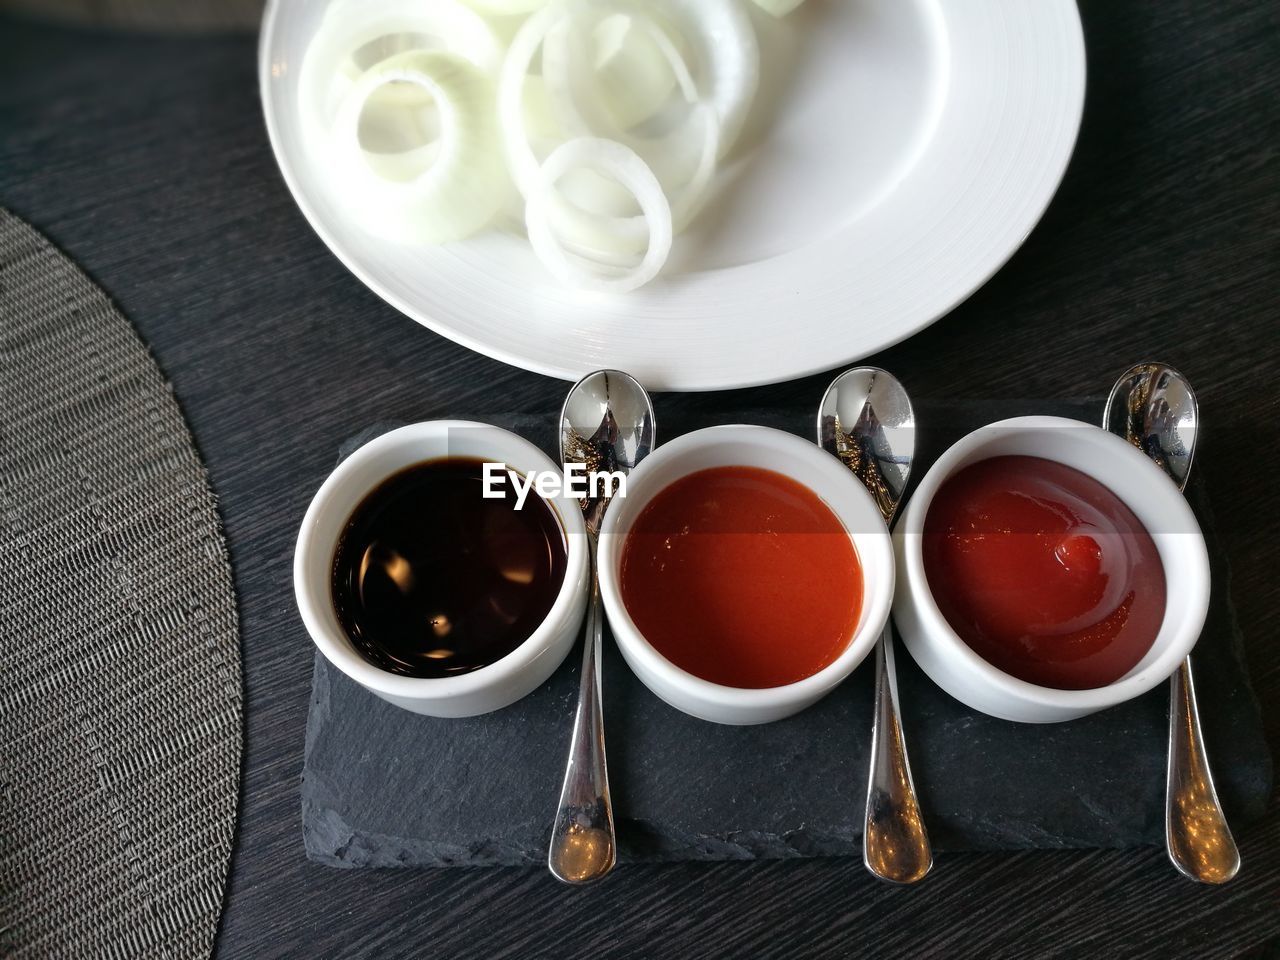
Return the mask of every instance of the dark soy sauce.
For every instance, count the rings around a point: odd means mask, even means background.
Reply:
[[[337,615],[358,651],[373,664],[392,673],[421,678],[439,678],[467,673],[500,660],[529,637],[550,611],[563,583],[567,561],[565,536],[553,508],[532,492],[518,512],[510,479],[500,485],[504,499],[483,498],[482,460],[453,458],[420,463],[391,476],[367,496],[348,521],[335,555],[332,590]]]

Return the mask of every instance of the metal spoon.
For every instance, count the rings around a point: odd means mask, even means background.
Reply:
[[[888,525],[892,523],[906,487],[914,451],[915,429],[913,410],[905,389],[890,373],[874,367],[858,367],[839,375],[828,388],[818,411],[818,444],[844,462],[870,491]],[[887,622],[876,648],[876,694],[863,841],[864,864],[871,873],[884,880],[905,884],[921,880],[932,867],[932,853],[914,787],[899,718],[895,660],[890,626]]]
[[[1219,803],[1204,746],[1189,655],[1172,678],[1166,804],[1166,844],[1168,855],[1179,871],[1197,881],[1214,884],[1223,883],[1237,875],[1241,858]],[[1134,366],[1123,374],[1112,389],[1103,414],[1103,427],[1127,440],[1149,456],[1183,491],[1191,468],[1198,423],[1198,404],[1189,382],[1175,369],[1155,361]]]
[[[590,489],[582,505],[588,535],[591,567],[588,605],[584,625],[584,650],[578,702],[563,785],[549,846],[548,865],[552,874],[565,883],[582,884],[602,878],[616,863],[616,837],[609,791],[603,726],[600,669],[603,620],[596,563],[597,540],[609,497],[602,488]],[[655,429],[653,409],[648,393],[633,377],[616,370],[600,370],[586,376],[571,389],[562,408],[560,420],[560,453],[563,464],[582,463],[588,472],[604,471],[628,473],[653,449]]]

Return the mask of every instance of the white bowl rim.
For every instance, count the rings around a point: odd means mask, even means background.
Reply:
[[[303,518],[294,554],[293,574],[296,600],[303,621],[315,645],[329,661],[364,687],[390,696],[425,701],[440,701],[470,696],[527,670],[537,658],[547,653],[557,635],[581,585],[588,561],[585,524],[576,502],[563,497],[545,500],[560,521],[566,544],[566,566],[561,587],[551,608],[537,628],[511,652],[487,665],[461,675],[441,678],[418,678],[393,674],[364,659],[345,638],[337,639],[317,606],[333,602],[327,587],[321,597],[315,597],[307,582],[308,557],[315,548],[332,552],[336,544],[317,546],[314,531],[316,522],[330,500],[365,458],[410,440],[436,439],[455,429],[481,430],[494,440],[493,458],[505,460],[514,451],[541,470],[558,471],[559,467],[537,446],[515,433],[492,424],[461,420],[432,420],[405,425],[382,434],[357,448],[330,473],[314,496]],[[439,458],[426,456],[407,463],[405,467]]]
[[[955,463],[988,441],[984,433],[994,429],[1037,431],[1061,428],[1088,428],[1097,441],[1116,457],[1127,459],[1134,470],[1147,473],[1150,486],[1165,503],[1160,507],[1177,514],[1176,519],[1201,548],[1188,551],[1188,562],[1194,567],[1189,604],[1207,609],[1210,581],[1210,570],[1202,531],[1185,497],[1155,463],[1123,439],[1094,424],[1065,417],[1036,415],[1010,418],[980,427],[956,441],[932,464],[913,493],[894,530],[895,550],[907,575],[900,580],[901,589],[910,594],[919,616],[928,622],[921,627],[944,640],[949,654],[957,656],[994,688],[1007,695],[1051,707],[1080,710],[1102,709],[1136,698],[1166,680],[1195,645],[1201,627],[1179,631],[1151,664],[1136,674],[1132,672],[1105,686],[1078,690],[1046,687],[1017,678],[985,660],[959,637],[940,610],[928,586],[921,547],[923,522],[936,491],[955,471]],[[1093,477],[1088,469],[1070,465]]]
[[[850,530],[843,511],[823,500],[851,536],[862,536],[873,553],[869,556],[855,540],[855,549],[862,569],[877,563],[884,572],[885,586],[874,595],[868,593],[864,575],[862,600],[867,616],[838,657],[824,668],[796,682],[769,688],[738,688],[706,680],[679,667],[654,648],[632,620],[621,597],[619,578],[615,568],[625,536],[617,531],[623,511],[607,510],[600,534],[602,552],[609,537],[608,553],[600,556],[599,571],[601,592],[616,642],[646,668],[704,702],[715,706],[756,710],[783,707],[802,700],[819,697],[846,679],[875,646],[892,605],[895,568],[891,536],[870,494],[843,464],[815,444],[788,432],[760,425],[724,424],[695,430],[662,445],[635,469],[628,480],[628,495],[632,495],[648,474],[665,462],[729,433],[739,433],[735,444],[751,443],[753,438],[777,445],[794,454],[803,470],[818,470],[847,483],[858,503],[862,531],[870,531],[872,522],[879,524],[880,531],[857,534]],[[800,469],[784,470],[776,471],[807,486]]]

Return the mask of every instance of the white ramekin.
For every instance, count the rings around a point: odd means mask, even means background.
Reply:
[[[577,638],[586,603],[586,583],[589,570],[586,534],[578,501],[562,496],[546,499],[558,517],[566,538],[567,560],[564,582],[545,620],[517,649],[495,662],[463,675],[436,679],[410,678],[382,670],[358,654],[336,616],[332,596],[331,579],[336,546],[346,523],[363,498],[389,476],[416,463],[447,457],[472,457],[505,464],[525,476],[534,471],[559,471],[559,467],[531,442],[492,425],[462,421],[435,421],[412,424],[386,433],[358,448],[333,471],[313,498],[300,529],[294,559],[294,585],[299,611],[311,638],[331,664],[378,696],[411,712],[442,717],[471,716],[496,710],[515,702],[543,683],[563,660]]]
[[[894,590],[894,565],[890,538],[875,502],[846,466],[817,446],[789,433],[759,426],[727,425],[695,431],[662,446],[641,463],[628,479],[626,497],[613,500],[602,526],[599,548],[600,589],[611,629],[625,660],[645,685],[667,703],[697,718],[727,724],[756,724],[783,718],[810,706],[847,678],[873,647],[887,619]],[[798,682],[773,688],[743,689],[712,683],[683,670],[658,652],[640,633],[622,601],[619,570],[626,533],[653,496],[673,482],[693,472],[720,466],[750,466],[779,472],[808,487],[829,506],[849,532],[863,570],[863,598],[858,622],[845,650],[829,666]]]
[[[893,610],[895,623],[910,653],[937,685],[970,707],[998,718],[1026,722],[1054,722],[1080,717],[1137,697],[1166,680],[1196,643],[1208,610],[1210,577],[1208,558],[1202,532],[1180,491],[1151,460],[1124,440],[1088,423],[1056,417],[1039,416],[1008,419],[980,429],[957,441],[925,474],[894,529],[898,568],[898,588]],[[1040,686],[1015,678],[987,662],[962,641],[942,615],[930,591],[923,564],[922,530],[932,500],[944,481],[963,468],[980,460],[1009,455],[1025,455],[1053,460],[1075,468],[1101,482],[1127,504],[1153,538],[1165,571],[1167,600],[1164,620],[1150,650],[1128,674],[1105,687],[1083,690],[1062,690]]]

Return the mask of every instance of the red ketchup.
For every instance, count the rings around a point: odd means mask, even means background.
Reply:
[[[862,571],[854,544],[838,517],[814,492],[783,474],[751,467],[729,466],[706,469],[680,478],[656,494],[641,512],[624,542],[620,576],[623,602],[639,630],[660,653],[682,669],[712,682],[742,688],[768,688],[794,683],[829,666],[847,646],[857,626],[862,602]]]
[[[929,508],[924,527],[923,559],[930,590],[949,625],[978,654],[1004,672],[1038,685],[1062,689],[1086,689],[1109,685],[1132,669],[1152,646],[1164,616],[1166,593],[1164,571],[1154,541],[1130,509],[1105,486],[1084,473],[1049,459],[1008,455],[981,461],[964,468],[942,484]]]

